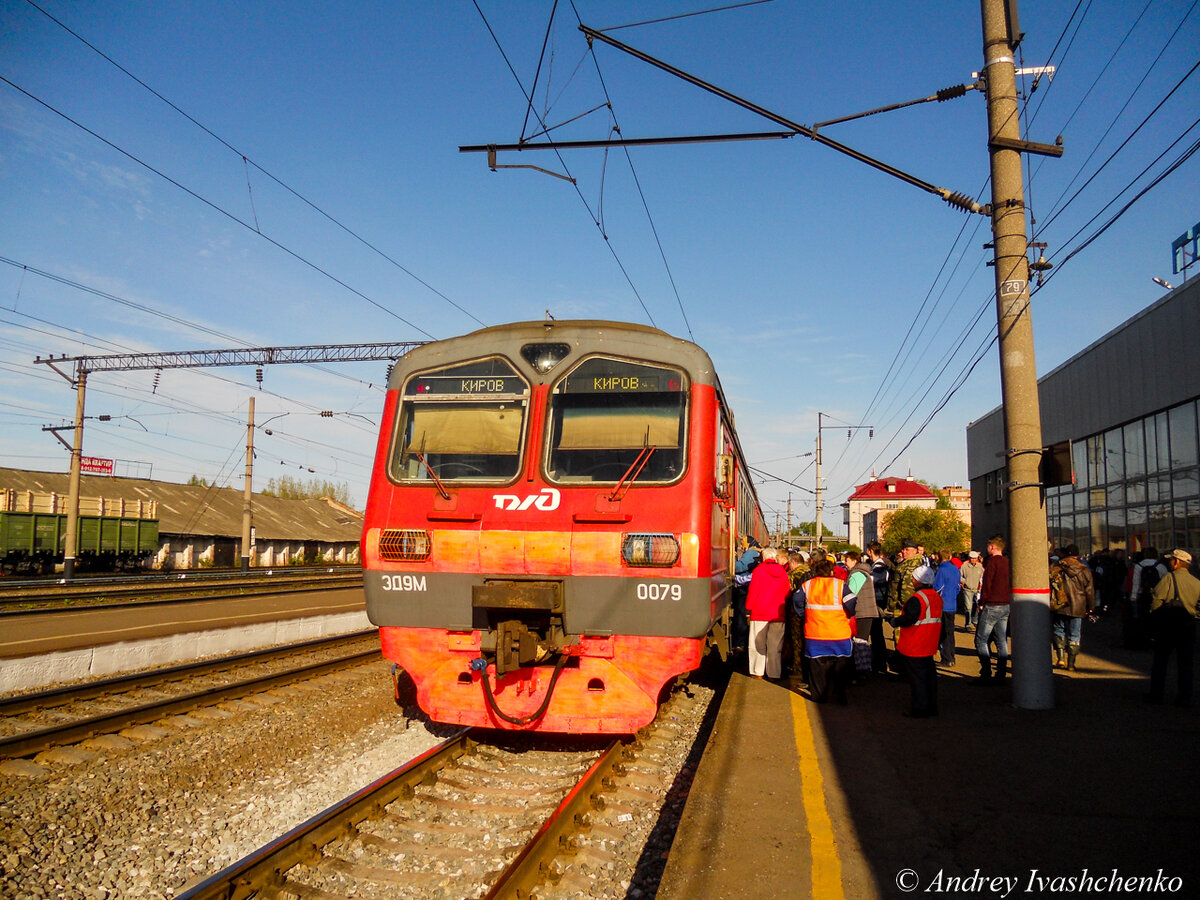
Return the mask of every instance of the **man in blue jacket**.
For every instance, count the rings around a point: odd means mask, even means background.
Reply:
[[[941,648],[941,664],[952,668],[955,664],[955,617],[957,609],[957,600],[961,585],[961,572],[953,561],[953,553],[949,550],[941,550],[936,555],[940,562],[936,570],[933,585],[943,600]]]
[[[753,571],[761,560],[760,544],[753,536],[744,536],[741,541],[741,553],[735,563],[734,584],[732,593],[734,612],[731,637],[732,653],[743,653],[748,651],[749,624],[746,607],[748,590]]]

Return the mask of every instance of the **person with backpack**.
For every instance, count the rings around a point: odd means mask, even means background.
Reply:
[[[759,542],[753,536],[743,536],[740,541],[741,553],[735,563],[734,581],[732,594],[733,608],[733,620],[731,630],[731,651],[735,654],[748,652],[749,623],[746,610],[746,600],[753,571],[762,560]]]
[[[1158,550],[1153,547],[1146,547],[1142,552],[1142,560],[1132,567],[1129,595],[1126,610],[1127,614],[1123,621],[1126,628],[1123,636],[1126,647],[1132,649],[1145,649],[1150,643],[1149,614],[1154,590],[1160,579],[1167,574],[1167,567],[1158,561]]]
[[[1154,643],[1150,693],[1147,699],[1153,703],[1160,703],[1164,700],[1166,675],[1170,654],[1176,653],[1178,685],[1176,705],[1182,707],[1191,706],[1194,683],[1194,661],[1197,627],[1197,617],[1200,612],[1200,581],[1190,574],[1192,555],[1183,549],[1174,549],[1166,557],[1170,570],[1165,576],[1159,579],[1154,589],[1149,616]]]
[[[1050,569],[1050,603],[1052,615],[1052,642],[1054,654],[1054,667],[1074,672],[1080,645],[1082,618],[1093,614],[1095,603],[1095,592],[1093,576],[1089,567],[1079,559],[1079,548],[1075,545],[1068,545],[1062,552],[1062,556]]]

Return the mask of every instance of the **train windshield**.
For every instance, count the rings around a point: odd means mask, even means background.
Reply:
[[[684,473],[687,408],[687,382],[684,373],[676,369],[595,356],[582,362],[555,386],[550,405],[547,466],[549,480],[561,483],[615,483],[624,478],[636,479],[637,484],[672,482]]]
[[[395,481],[508,481],[519,473],[530,386],[504,359],[492,358],[414,374],[405,384],[397,434],[393,444],[389,473]]]

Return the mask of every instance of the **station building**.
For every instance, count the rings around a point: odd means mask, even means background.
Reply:
[[[935,508],[937,503],[937,495],[922,483],[916,481],[910,473],[906,478],[889,477],[878,478],[873,472],[869,481],[856,487],[854,491],[842,505],[849,543],[863,549],[871,540],[882,540],[881,519],[890,513],[906,507]]]
[[[1173,547],[1200,548],[1200,278],[1196,275],[1039,379],[1040,411],[1047,463],[1057,457],[1060,465],[1044,465],[1043,482],[1043,490],[1050,544],[1058,548],[1074,542],[1086,554],[1108,547],[1132,553],[1151,545],[1161,552]],[[973,546],[982,546],[991,534],[1007,534],[1009,483],[1002,408],[996,408],[967,427],[968,472],[972,498]]]

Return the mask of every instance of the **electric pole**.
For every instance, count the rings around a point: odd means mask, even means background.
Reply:
[[[77,395],[73,442],[71,453],[66,522],[64,540],[64,560],[63,577],[65,581],[70,581],[74,574],[78,545],[78,532],[80,481],[82,453],[83,430],[87,375],[86,371],[80,371],[75,380]]]
[[[242,526],[241,563],[241,572],[248,572],[250,568],[252,515],[252,482],[253,462],[255,398],[252,394],[249,398],[249,405],[247,431]]]
[[[1054,156],[1053,148],[1021,141],[1013,49],[1021,40],[1017,17],[1017,0],[981,0],[988,128],[991,169],[993,237],[999,348],[1007,462],[1008,541],[1011,557],[1011,624],[1013,668],[1013,703],[1017,708],[1044,709],[1054,705],[1049,635],[1050,622],[1046,519],[1041,499],[1039,464],[1042,452],[1040,412],[1030,307],[1028,253],[1021,152],[1039,152]]]
[[[822,543],[823,528],[822,517],[823,509],[822,486],[822,413],[818,411],[818,423],[815,458],[815,515],[814,532],[817,547]]]

